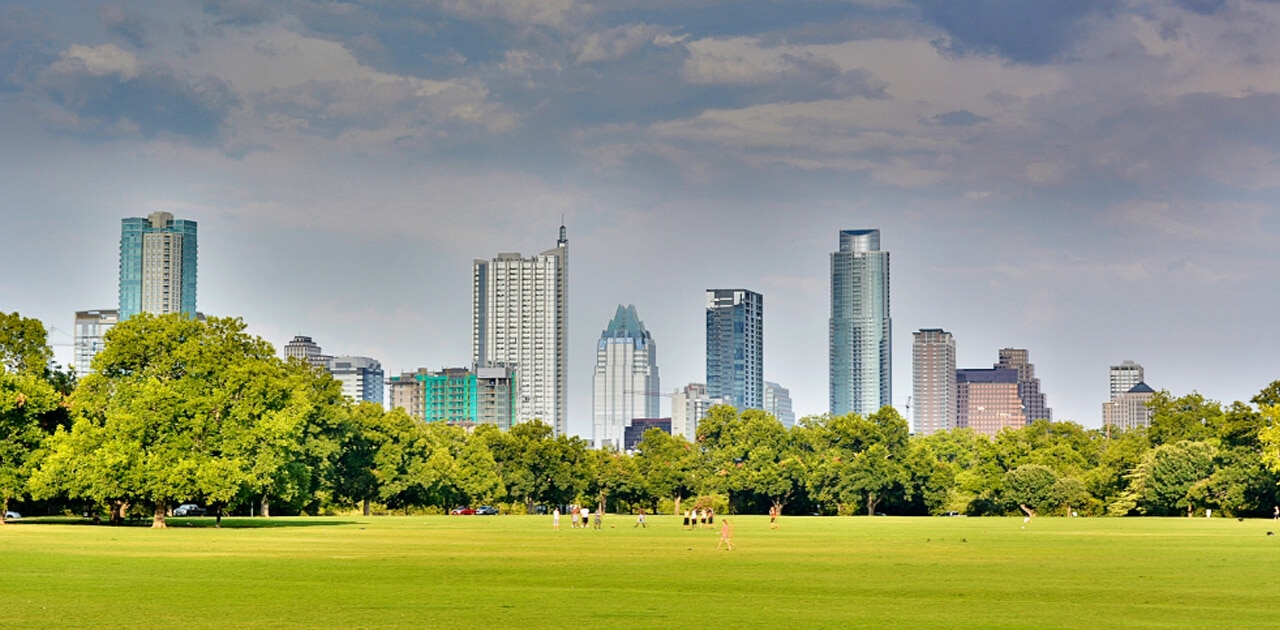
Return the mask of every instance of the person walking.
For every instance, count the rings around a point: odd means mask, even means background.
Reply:
[[[722,519],[722,525],[720,533],[720,540],[717,545],[717,550],[719,550],[722,545],[726,545],[728,550],[733,550],[732,535],[733,537],[733,528],[729,520],[730,519]]]
[[[638,514],[637,521],[633,528],[640,527],[648,528],[645,521],[645,512],[643,508],[640,508]]]
[[[594,529],[598,530],[602,530],[602,516],[603,510],[602,508],[598,508],[595,513]]]
[[[560,519],[561,515],[557,506],[553,511],[552,515],[553,517],[553,531],[559,531],[560,527]]]

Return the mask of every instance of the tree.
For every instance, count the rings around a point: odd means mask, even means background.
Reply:
[[[760,410],[748,409],[735,420],[728,420],[728,413],[721,413],[722,426],[716,427],[715,448],[708,452],[713,473],[709,478],[713,488],[731,493],[731,501],[736,493],[739,503],[753,493],[768,500],[776,510],[781,511],[804,481],[804,465],[795,444],[786,428],[772,415]],[[703,428],[700,422],[698,436],[703,437]]]
[[[1205,399],[1202,395],[1196,392],[1177,398],[1172,397],[1171,393],[1162,390],[1156,394],[1148,404],[1151,411],[1149,434],[1152,444],[1156,446],[1184,441],[1203,441],[1216,435],[1224,415],[1221,406],[1218,402]]]
[[[39,485],[44,494],[58,492],[117,505],[140,502],[153,506],[153,527],[164,527],[169,506],[175,501],[202,497],[223,504],[243,488],[262,489],[291,458],[291,443],[296,439],[310,403],[285,372],[269,343],[246,334],[240,319],[210,318],[206,324],[177,315],[154,316],[142,312],[115,326],[106,335],[106,346],[94,361],[95,373],[85,376],[72,399],[74,419],[70,430],[59,430],[50,440],[50,456],[41,467]]]
[[[677,516],[681,513],[680,505],[683,498],[693,492],[697,482],[698,452],[683,436],[673,436],[660,429],[654,428],[646,431],[636,448],[635,462],[640,476],[647,486],[648,492],[655,496],[672,498],[674,505],[674,511]]]
[[[1037,511],[1054,507],[1061,504],[1054,488],[1059,479],[1050,467],[1039,464],[1025,464],[1005,473],[1002,496],[1011,504]]]
[[[4,524],[4,513],[8,510],[9,499],[25,495],[31,471],[40,459],[42,442],[47,436],[41,425],[42,418],[58,409],[63,398],[50,384],[30,373],[16,373],[0,370],[0,524]]]
[[[23,317],[17,312],[7,314],[0,312],[0,369],[11,374],[29,374],[43,377],[53,357],[53,353],[47,342],[47,333],[42,322],[36,319]]]
[[[1141,513],[1151,515],[1171,515],[1183,509],[1189,515],[1193,512],[1197,500],[1203,498],[1203,491],[1191,492],[1193,486],[1207,479],[1212,475],[1216,448],[1212,443],[1183,441],[1172,444],[1163,444],[1147,452],[1142,462],[1133,473],[1129,492],[1126,497]]]

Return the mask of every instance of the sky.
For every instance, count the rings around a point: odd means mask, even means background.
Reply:
[[[879,228],[891,259],[894,404],[911,395],[911,332],[940,327],[955,335],[959,367],[991,367],[1001,347],[1027,348],[1056,419],[1099,427],[1110,365],[1137,360],[1153,388],[1229,401],[1248,399],[1280,374],[1280,3],[1273,0],[736,0],[233,0],[105,2],[0,1],[0,308],[44,320],[60,361],[70,361],[74,311],[116,307],[120,219],[164,210],[199,223],[199,310],[244,319],[250,331],[281,347],[297,334],[311,335],[327,353],[374,356],[388,372],[465,365],[470,362],[471,261],[510,251],[531,255],[553,247],[562,219],[568,228],[570,259],[569,431],[588,437],[594,344],[619,304],[633,304],[657,343],[663,391],[705,380],[704,291],[743,287],[765,295],[765,377],[790,389],[798,417],[827,412],[829,261],[841,229]]]

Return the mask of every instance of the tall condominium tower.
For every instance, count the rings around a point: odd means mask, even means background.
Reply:
[[[707,395],[712,398],[726,398],[740,410],[762,408],[764,384],[763,375],[763,295],[743,289],[709,289],[706,293],[706,353]]]
[[[77,311],[75,316],[74,335],[74,344],[75,350],[73,366],[77,374],[81,376],[89,374],[92,370],[91,361],[105,346],[105,333],[119,321],[117,309],[100,309],[87,311]]]
[[[789,390],[776,383],[765,381],[763,409],[771,414],[787,428],[792,428],[795,424],[795,415]]]
[[[1110,366],[1109,373],[1109,398],[1114,399],[1120,395],[1129,391],[1136,385],[1144,381],[1144,367],[1130,360],[1125,360],[1119,365]]]
[[[603,331],[597,345],[597,355],[593,379],[593,443],[596,448],[610,446],[619,450],[624,450],[626,429],[638,418],[654,419],[659,415],[659,396],[660,390],[659,371],[656,362],[656,345],[637,314],[635,307],[619,305],[615,315]]]
[[[473,362],[477,368],[508,366],[516,369],[516,384],[518,388],[516,417],[518,422],[540,419],[553,427],[557,435],[567,434],[568,256],[566,229],[562,224],[556,247],[526,259],[517,253],[502,253],[492,260],[475,260],[473,267]]]
[[[157,314],[182,313],[190,317],[196,316],[197,257],[197,222],[189,220],[175,220],[173,214],[166,212],[154,212],[146,218],[126,218],[122,220],[119,272],[119,320],[124,320],[140,312]]]
[[[671,396],[672,413],[671,422],[671,435],[683,436],[690,442],[695,442],[697,427],[699,422],[711,407],[721,404],[732,404],[732,401],[721,398],[708,398],[706,385],[701,383],[691,383],[683,388],[675,391]]]
[[[831,316],[829,324],[829,408],[832,415],[844,415],[852,412],[868,415],[891,403],[892,391],[892,364],[889,274],[889,252],[880,250],[880,231],[876,229],[863,230],[841,230],[838,251],[831,254]]]
[[[1040,388],[1040,381],[1035,375],[1035,366],[1029,362],[1029,352],[1025,349],[1005,348],[1000,350],[998,355],[999,361],[993,367],[1004,369],[1013,369],[1017,371],[1018,394],[1022,402],[1025,419],[1028,424],[1035,420],[1042,419],[1052,421],[1052,410],[1047,407],[1046,398]]]
[[[917,435],[927,435],[940,431],[945,431],[956,427],[957,392],[956,375],[956,350],[954,338],[951,334],[940,329],[922,329],[913,334],[913,404],[911,409],[914,430]]]
[[[1018,394],[1019,386],[1017,369],[994,368],[990,369],[961,369],[956,371],[957,393],[956,424],[958,428],[968,428],[982,435],[993,436],[1005,427],[1018,428],[1027,424],[1023,411],[1022,402]]]

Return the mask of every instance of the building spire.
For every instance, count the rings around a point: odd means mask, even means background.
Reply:
[[[557,242],[557,245],[562,248],[567,247],[568,240],[566,227],[564,223],[564,218],[562,214],[562,220],[561,225],[559,229],[559,238]]]

